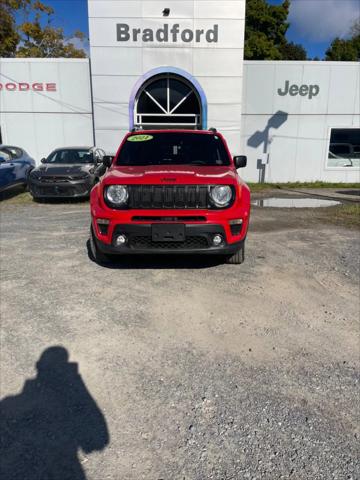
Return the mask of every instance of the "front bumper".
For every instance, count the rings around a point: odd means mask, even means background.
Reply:
[[[152,238],[152,224],[124,224],[115,226],[112,233],[111,244],[105,243],[95,237],[95,240],[100,251],[106,254],[114,254],[118,255],[133,254],[147,254],[151,253],[162,254],[202,254],[229,255],[233,254],[241,248],[245,239],[232,243],[227,243],[225,229],[220,225],[212,225],[206,224],[202,225],[188,224],[184,224],[185,232],[185,240],[180,242],[170,241],[154,241]],[[120,233],[126,235],[127,241],[123,246],[117,246],[115,240]],[[212,239],[216,234],[220,234],[223,238],[223,243],[218,246],[213,246]]]
[[[93,184],[90,178],[84,178],[86,179],[63,181],[65,182],[45,182],[33,179],[29,179],[29,190],[33,197],[38,198],[84,198],[89,197]]]

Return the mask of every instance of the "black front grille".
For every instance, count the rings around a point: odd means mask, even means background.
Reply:
[[[59,183],[68,182],[72,180],[73,179],[69,176],[54,176],[46,175],[48,176],[44,176],[38,177],[38,180],[45,183]]]
[[[208,185],[176,185],[172,186],[146,185],[131,185],[129,188],[129,208],[136,209],[204,209],[209,208]]]
[[[130,248],[137,249],[173,250],[178,249],[204,249],[209,247],[208,241],[205,237],[199,236],[190,236],[186,237],[185,241],[181,242],[167,242],[169,241],[159,242],[153,241],[150,236],[131,236],[129,242]]]
[[[35,195],[39,195],[46,196],[46,195],[53,196],[68,196],[85,195],[88,189],[85,184],[80,184],[78,185],[73,185],[69,186],[59,185],[36,186],[32,187],[32,191],[33,191]]]

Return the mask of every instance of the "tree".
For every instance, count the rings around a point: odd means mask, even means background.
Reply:
[[[60,57],[75,58],[83,58],[87,56],[84,50],[76,48],[73,43],[65,41],[63,30],[62,28],[54,28],[48,25],[42,28],[40,24],[36,22],[35,23],[27,22],[21,25],[21,30],[24,35],[24,43],[17,49],[16,56],[19,57],[51,57],[56,58]],[[72,37],[82,40],[85,36],[80,32],[76,32]]]
[[[360,61],[360,20],[357,20],[350,30],[350,38],[347,39],[335,38],[326,52],[326,60],[333,61]]]
[[[52,7],[48,6],[40,0],[0,0],[0,5],[4,4],[7,8],[3,10],[8,13],[8,16],[11,20],[14,28],[15,23],[14,19],[17,12],[22,14],[24,21],[17,26],[12,37],[11,47],[5,51],[5,56],[28,57],[70,57],[81,58],[86,57],[86,53],[83,49],[75,47],[74,43],[70,42],[72,38],[84,40],[85,36],[82,32],[75,32],[70,39],[65,37],[64,32],[62,28],[56,28],[52,26],[54,11]]]
[[[285,35],[289,27],[287,20],[289,14],[290,0],[285,0],[279,5],[269,5],[266,0],[247,0],[246,5],[245,49],[244,55],[246,60],[306,60],[306,51],[303,46],[292,42],[288,42]]]
[[[266,0],[247,0],[246,7],[245,49],[244,55],[245,59],[254,60],[306,60],[306,51],[301,45],[297,45],[292,42],[289,43],[286,38],[286,33],[289,27],[287,20],[289,12],[290,0],[285,0],[279,5],[269,5]]]
[[[0,57],[10,57],[14,56],[20,37],[16,29],[16,26],[13,14],[12,14],[15,3],[8,0],[0,0]]]
[[[280,46],[279,50],[280,50],[282,57],[283,60],[307,60],[307,53],[303,46],[299,44],[296,44],[292,42],[288,42]]]

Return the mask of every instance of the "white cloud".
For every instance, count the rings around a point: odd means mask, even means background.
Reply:
[[[89,54],[89,40],[86,38],[82,39],[84,40],[77,38],[79,37],[70,37],[66,42],[66,43],[70,43],[74,45],[75,48],[79,49],[83,49],[86,53],[88,56]]]
[[[311,41],[320,42],[329,41],[337,37],[344,37],[348,35],[351,27],[360,16],[360,0],[292,0],[290,10],[289,19],[292,25],[301,36]]]

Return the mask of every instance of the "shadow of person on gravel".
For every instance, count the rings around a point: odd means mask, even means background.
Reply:
[[[78,364],[68,362],[68,351],[59,345],[45,349],[36,365],[38,374],[35,379],[26,380],[21,394],[4,398],[0,403],[0,478],[10,480],[87,480],[77,455],[80,448],[86,453],[101,450],[109,443],[109,435],[105,419],[103,415],[88,391],[78,371]]]

